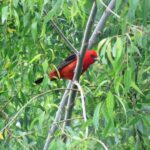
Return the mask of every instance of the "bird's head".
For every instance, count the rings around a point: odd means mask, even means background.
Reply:
[[[87,50],[86,54],[88,59],[88,60],[91,64],[98,60],[98,56],[96,52],[97,51],[91,50]]]

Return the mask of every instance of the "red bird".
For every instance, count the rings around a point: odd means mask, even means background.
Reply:
[[[57,68],[57,70],[52,70],[49,74],[49,78],[52,80],[56,80],[58,78],[66,79],[68,80],[72,80],[77,62],[77,56],[74,54],[71,55],[65,59],[66,60],[62,62]],[[81,75],[82,74],[88,69],[90,65],[94,63],[97,59],[97,53],[93,50],[87,50],[84,57],[83,62],[82,71]],[[35,81],[36,84],[38,84],[42,82],[43,78],[43,77]]]
[[[71,55],[65,59],[65,61],[60,64],[57,68],[57,72],[56,70],[52,70],[49,75],[49,76],[51,80],[55,80],[56,78],[60,78],[65,79],[72,80],[73,76],[74,76],[74,72],[77,62],[77,58],[75,54],[73,54]],[[94,63],[97,59],[97,53],[93,50],[87,50],[84,57],[83,62],[82,74],[88,69],[90,65]]]

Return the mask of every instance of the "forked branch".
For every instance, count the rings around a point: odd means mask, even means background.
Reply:
[[[92,48],[93,46],[96,42],[98,38],[98,37],[102,30],[107,19],[111,13],[113,11],[109,11],[112,10],[114,8],[116,1],[117,0],[111,0],[107,7],[106,8],[104,12],[97,25],[94,31],[89,40],[88,49]]]

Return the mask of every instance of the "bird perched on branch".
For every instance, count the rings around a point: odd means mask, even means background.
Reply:
[[[64,60],[57,68],[57,70],[52,70],[49,74],[49,78],[52,80],[56,80],[58,78],[70,80],[72,80],[74,75],[75,69],[77,62],[77,56],[74,54],[71,55]],[[93,50],[87,50],[84,57],[82,66],[82,70],[81,74],[82,74],[88,69],[91,64],[93,64],[97,59],[98,61],[97,57],[98,57],[96,52]],[[41,78],[37,80],[34,82],[38,84],[41,82],[42,82],[43,78]]]

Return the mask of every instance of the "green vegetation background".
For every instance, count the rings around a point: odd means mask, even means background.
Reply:
[[[72,44],[73,44],[79,51],[85,27],[92,3],[87,0],[14,0],[5,0],[0,2],[0,97],[0,127],[1,131],[8,124],[4,131],[0,133],[0,149],[42,149],[50,126],[52,123],[64,90],[59,88],[66,88],[68,81],[58,80],[60,81],[50,81],[47,74],[55,65],[57,66],[63,59],[72,52],[65,44],[61,38],[51,25],[49,21],[54,20]],[[120,150],[127,149],[150,149],[150,54],[150,0],[131,0],[127,1],[117,0],[114,12],[121,16],[118,18],[112,14],[108,19],[106,24],[96,44],[93,48],[98,52],[101,62],[93,65],[81,78],[81,83],[86,99],[86,103],[88,122],[86,123],[82,120],[77,118],[82,117],[82,109],[79,93],[78,95],[72,117],[74,119],[71,126],[66,129],[68,140],[65,145],[59,138],[61,134],[61,122],[59,125],[59,130],[56,132],[54,141],[52,142],[51,149],[103,149],[98,140],[102,141],[110,149],[116,149]],[[97,0],[98,8],[95,24],[98,22],[105,8],[101,3]],[[35,79],[43,75],[45,77],[43,83],[38,86],[34,84]],[[54,89],[59,89],[56,91],[52,91],[32,100],[30,104],[26,105],[32,98],[42,93]],[[88,139],[84,139],[85,126],[89,126],[89,135]],[[23,111],[13,118],[20,109]],[[109,0],[105,1],[106,5]]]

